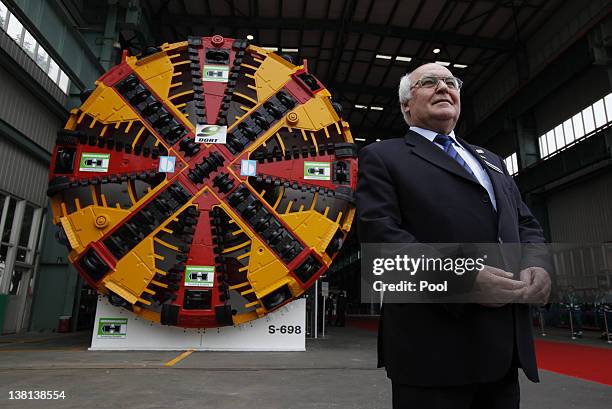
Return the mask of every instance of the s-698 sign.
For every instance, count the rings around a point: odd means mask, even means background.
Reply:
[[[302,332],[302,327],[299,325],[282,325],[278,326],[274,325],[269,325],[268,328],[268,333],[271,334],[301,334]]]

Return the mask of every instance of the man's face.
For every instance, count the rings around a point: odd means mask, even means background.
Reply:
[[[460,97],[459,90],[449,88],[444,81],[439,81],[437,86],[430,88],[414,86],[416,82],[424,76],[430,76],[443,77],[452,76],[452,74],[447,68],[434,63],[430,63],[422,66],[413,71],[410,77],[413,86],[411,90],[411,98],[403,108],[408,113],[411,125],[420,127],[441,133],[448,134],[453,130],[460,114]]]

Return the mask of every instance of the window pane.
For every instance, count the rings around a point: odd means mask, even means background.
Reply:
[[[1,1],[0,4],[0,29],[4,29],[5,28],[5,24],[6,22],[8,9],[7,8]]]
[[[580,113],[577,113],[572,119],[572,120],[574,127],[575,137],[576,139],[580,138],[585,135],[583,126],[582,117]]]
[[[48,73],[47,73],[50,79],[57,83],[58,79],[59,72],[59,68],[56,62],[51,58],[50,59],[50,63]]]
[[[2,278],[5,272],[6,264],[6,259],[8,250],[7,246],[0,245],[0,281],[2,281]]]
[[[508,157],[504,159],[504,163],[509,173],[512,175],[513,172],[512,167],[511,159],[512,158]]]
[[[539,157],[542,158],[543,154],[544,146],[542,141],[542,137],[541,136],[538,138],[539,148]]]
[[[571,119],[567,119],[563,124],[563,129],[565,137],[565,143],[568,144],[572,143],[574,140],[574,136]]]
[[[607,122],[611,122],[612,120],[612,92],[605,97],[605,105],[607,116]]]
[[[9,290],[9,294],[12,295],[17,295],[20,287],[21,281],[23,275],[23,271],[21,270],[14,270],[11,279]]]
[[[24,35],[24,39],[22,47],[31,58],[35,57],[36,46],[37,42],[36,41],[30,33],[26,30]]]
[[[33,207],[27,204],[24,214],[23,220],[21,226],[19,241],[19,246],[27,247],[31,230],[34,211]]]
[[[593,113],[592,107],[590,106],[585,109],[582,112],[584,123],[584,128],[585,134],[592,132],[595,128]]]
[[[47,53],[42,47],[38,47],[38,53],[37,51],[36,61],[39,66],[42,70],[46,72],[49,62],[49,57]]]
[[[548,150],[546,140],[546,135],[543,135],[539,137],[540,147],[540,158],[542,158],[548,155]]]
[[[604,104],[603,100],[600,100],[593,104],[593,108],[595,116],[595,124],[597,128],[598,128],[606,124],[605,111]]]
[[[23,33],[23,27],[21,23],[14,15],[10,15],[8,24],[7,33],[12,39],[18,43],[20,43]]]
[[[5,266],[8,249],[8,246],[4,245],[0,245],[0,268],[4,268]]]
[[[2,234],[2,242],[8,243],[9,241],[14,215],[16,205],[16,201],[12,198],[9,203],[8,213],[6,219],[6,221],[4,226],[4,230]]]
[[[563,127],[562,125],[558,125],[554,130],[555,138],[557,149],[557,150],[560,149],[566,145],[564,136],[563,131]]]
[[[60,70],[61,71],[60,73],[59,86],[65,94],[68,94],[69,86],[69,81],[68,77],[64,72]]]
[[[554,131],[549,131],[546,135],[547,144],[548,152],[549,155],[556,151],[557,150],[554,135]]]
[[[20,262],[24,263],[26,262],[27,250],[27,249],[22,247],[18,247],[17,252],[17,256],[16,260]]]

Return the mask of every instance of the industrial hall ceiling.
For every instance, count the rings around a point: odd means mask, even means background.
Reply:
[[[562,4],[562,0],[513,0],[505,1],[481,0],[240,0],[141,0],[140,4],[151,25],[152,34],[159,43],[183,41],[189,36],[208,36],[216,33],[227,37],[250,38],[253,44],[278,49],[278,53],[290,55],[296,62],[307,61],[308,69],[329,88],[335,101],[342,104],[344,118],[350,123],[353,135],[368,142],[403,135],[406,127],[398,107],[397,88],[400,77],[425,62],[440,61],[464,81],[462,96],[465,111],[471,97],[484,83],[495,80],[495,75],[504,64],[520,64],[520,56],[525,44]]]

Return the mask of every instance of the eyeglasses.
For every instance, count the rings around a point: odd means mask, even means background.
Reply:
[[[410,88],[420,87],[427,88],[434,88],[438,86],[440,80],[444,82],[448,88],[456,90],[460,90],[462,86],[463,82],[459,78],[452,76],[443,77],[431,76],[424,76],[416,81],[414,85]]]

